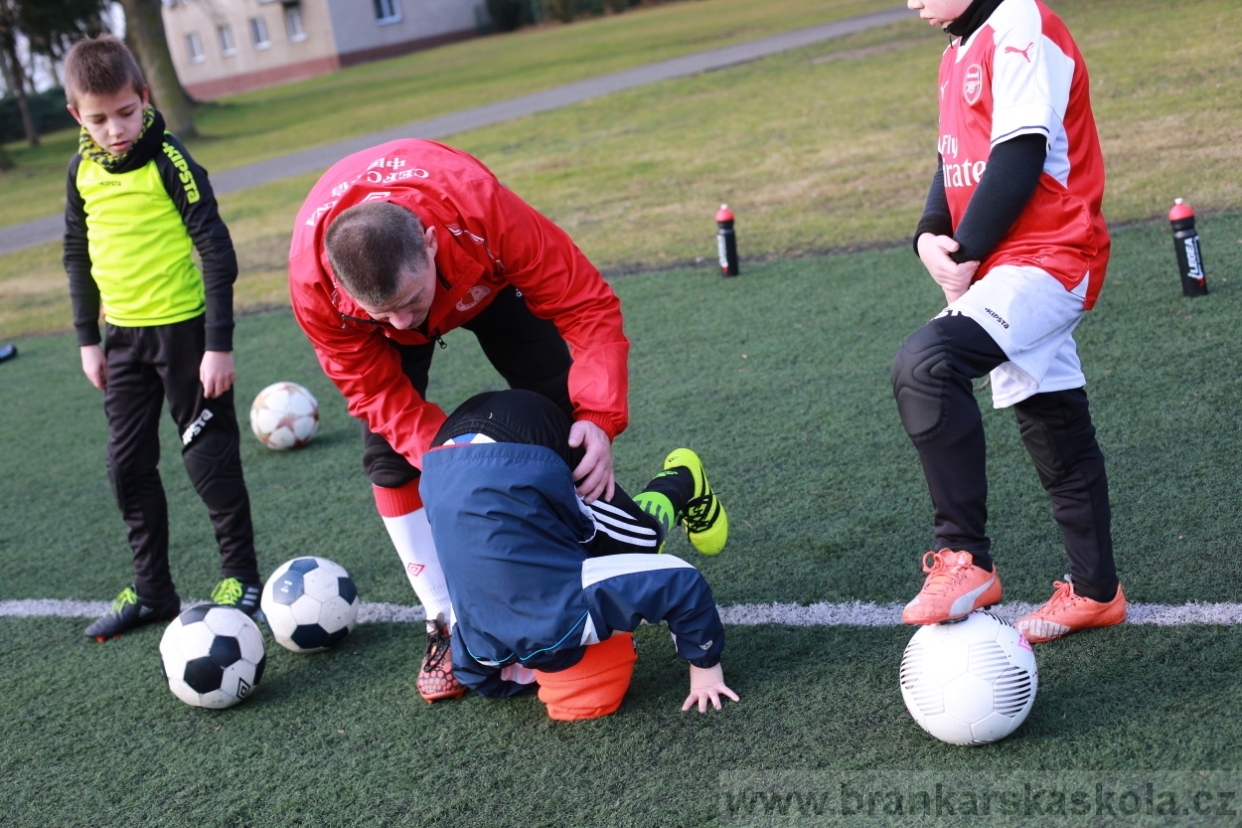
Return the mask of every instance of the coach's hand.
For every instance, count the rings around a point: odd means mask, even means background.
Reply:
[[[95,344],[80,347],[80,352],[82,368],[89,381],[98,389],[102,391],[106,390],[107,380],[107,365],[106,358],[100,345]]]
[[[212,399],[220,396],[231,388],[235,380],[234,360],[231,352],[219,351],[205,351],[200,367],[200,380],[203,386],[205,398]]]
[[[942,287],[948,304],[954,302],[967,291],[981,262],[971,261],[960,263],[953,260],[950,255],[958,250],[960,246],[956,240],[949,236],[939,236],[924,232],[918,239],[918,250],[919,256],[935,282]]]
[[[611,441],[605,432],[593,422],[581,420],[572,425],[569,436],[569,445],[573,448],[583,447],[585,453],[583,459],[573,471],[573,477],[578,492],[588,504],[602,497],[606,501],[611,501],[615,491],[615,481],[611,451]]]

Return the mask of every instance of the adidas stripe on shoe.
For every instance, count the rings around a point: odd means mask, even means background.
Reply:
[[[181,602],[179,596],[173,592],[161,599],[147,599],[139,596],[132,585],[124,589],[113,602],[109,613],[92,622],[85,630],[86,635],[101,642],[117,637],[146,625],[171,621],[179,615],[181,610]]]
[[[695,452],[685,448],[678,448],[669,454],[662,465],[665,470],[683,466],[689,470],[694,480],[694,494],[687,504],[682,520],[691,543],[701,554],[716,555],[726,546],[728,534],[728,519],[722,504],[707,480],[702,462]]]
[[[265,620],[260,605],[263,583],[246,583],[235,577],[229,577],[221,580],[212,591],[210,597],[211,602],[219,605],[236,607],[257,620]]]

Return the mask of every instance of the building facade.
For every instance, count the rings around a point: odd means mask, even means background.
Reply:
[[[165,0],[163,12],[166,34],[178,77],[191,95],[203,100],[332,72],[339,68],[475,36],[488,23],[482,0]]]

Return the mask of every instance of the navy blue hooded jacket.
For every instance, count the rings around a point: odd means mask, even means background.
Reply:
[[[535,687],[504,680],[500,668],[515,664],[554,673],[580,661],[586,646],[607,638],[615,631],[634,631],[642,621],[667,623],[681,658],[706,669],[719,663],[725,635],[709,585],[695,567],[671,555],[643,553],[591,557],[587,549],[596,532],[595,518],[576,494],[568,464],[552,450],[543,446],[501,442],[453,446],[431,450],[424,457],[420,489],[454,610],[453,667],[458,679],[483,695],[505,696],[534,691]]]

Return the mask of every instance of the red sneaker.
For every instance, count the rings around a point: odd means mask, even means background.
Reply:
[[[465,694],[467,688],[457,680],[452,671],[451,636],[441,616],[427,621],[428,642],[416,684],[420,696],[429,703],[450,698],[459,698]]]
[[[975,565],[971,553],[945,549],[938,552],[927,552],[923,558],[923,571],[929,573],[920,592],[903,610],[902,621],[907,624],[926,625],[961,619],[974,610],[989,607],[1001,601],[1002,586],[996,571],[989,572]],[[927,556],[932,556],[933,564],[928,567]]]
[[[1127,618],[1127,603],[1120,584],[1114,598],[1105,604],[1074,593],[1072,583],[1067,574],[1065,582],[1054,581],[1055,592],[1048,602],[1038,609],[1017,621],[1015,625],[1031,643],[1039,643],[1055,640],[1071,633],[1087,629],[1111,626],[1122,623]]]

